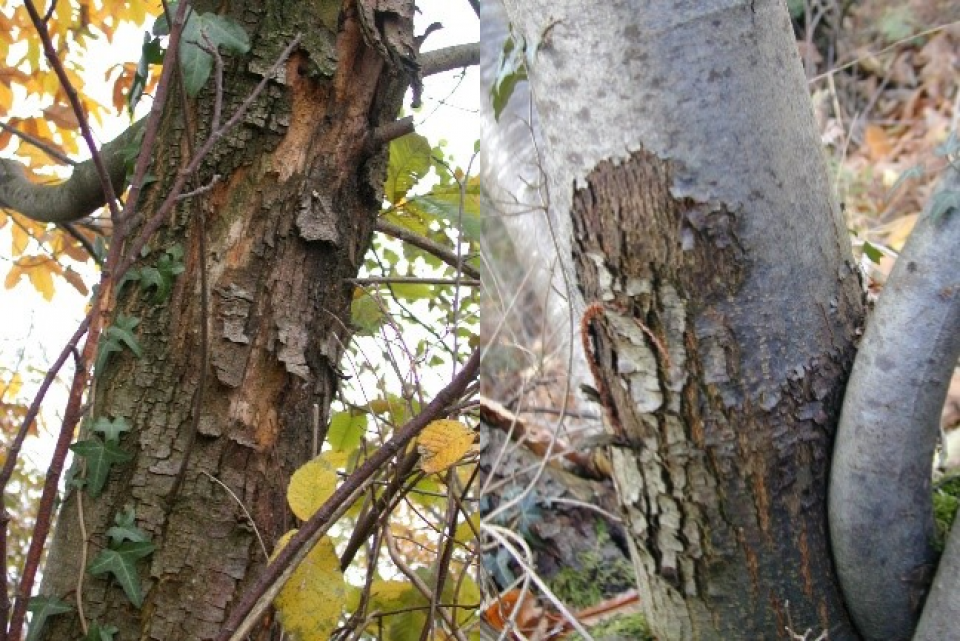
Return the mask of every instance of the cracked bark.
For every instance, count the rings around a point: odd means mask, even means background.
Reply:
[[[151,245],[152,257],[177,242],[183,247],[185,268],[168,300],[156,306],[129,284],[117,302],[117,311],[141,318],[138,338],[145,354],[139,359],[119,354],[97,382],[95,416],[125,416],[136,428],[120,442],[135,459],[115,468],[101,498],[84,500],[91,559],[105,544],[104,532],[126,504],[136,508],[137,523],[159,547],[140,570],[146,601],[140,611],[130,605],[114,581],[86,576],[83,596],[86,618],[117,626],[123,639],[207,639],[216,635],[234,599],[265,564],[251,527],[233,498],[206,475],[224,482],[248,508],[268,546],[293,525],[285,503],[286,479],[308,457],[312,435],[312,407],[319,404],[323,422],[337,383],[336,365],[345,342],[352,288],[345,280],[355,276],[370,241],[380,201],[385,169],[384,150],[369,158],[362,148],[368,132],[396,117],[407,84],[363,38],[350,3],[337,32],[325,40],[333,49],[297,51],[239,128],[224,138],[202,169],[198,185],[217,173],[223,178],[204,196],[180,206]],[[227,60],[224,113],[240,102],[258,80],[257,70],[301,28],[296,13],[282,3],[232,3],[229,13],[250,31],[255,48],[245,60]],[[64,501],[44,576],[43,593],[71,599],[79,568],[76,494],[72,491]],[[185,459],[202,358],[198,220],[202,217],[207,236],[212,372],[203,391],[198,430],[177,496],[169,495]],[[148,214],[164,196],[165,178],[179,167],[184,117],[175,99],[167,110],[153,169],[162,181],[144,196],[142,208]],[[77,617],[64,615],[48,623],[44,639],[79,638]],[[188,122],[208,123],[210,106],[201,95]],[[336,66],[329,76],[310,66],[317,58],[329,65],[332,57]],[[280,638],[268,624],[251,638]],[[303,205],[316,200],[325,204],[322,216]]]

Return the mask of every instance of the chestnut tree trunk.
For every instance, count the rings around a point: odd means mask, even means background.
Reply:
[[[381,200],[386,161],[385,145],[369,147],[371,132],[396,118],[409,78],[361,27],[358,15],[370,1],[235,1],[228,4],[227,14],[248,32],[253,48],[245,57],[226,57],[222,112],[229,118],[298,32],[305,38],[238,126],[220,140],[193,183],[197,188],[220,176],[209,190],[182,202],[150,245],[151,251],[137,266],[150,265],[174,245],[182,248],[184,270],[165,299],[145,294],[135,283],[124,286],[114,313],[140,319],[133,332],[143,351],[139,359],[127,350],[114,354],[95,382],[91,417],[124,418],[133,427],[119,441],[132,460],[114,466],[101,496],[94,498],[71,489],[62,504],[40,592],[72,601],[83,566],[80,551],[87,544],[87,563],[107,545],[106,531],[127,507],[158,548],[137,566],[145,602],[134,607],[115,580],[85,574],[82,597],[85,619],[115,626],[121,639],[212,639],[241,592],[266,564],[253,526],[269,548],[292,524],[284,494],[290,473],[310,457],[316,407],[322,426],[338,384],[337,364],[347,335],[353,278],[370,243]],[[151,172],[159,179],[141,200],[141,210],[148,219],[178,169],[189,160],[188,135],[201,142],[209,132],[214,100],[212,81],[195,101],[173,96],[167,105]],[[77,639],[83,635],[74,612],[49,619],[44,639]],[[409,15],[376,16],[375,25],[391,24],[412,32],[412,1]],[[279,632],[265,624],[251,638],[279,638]],[[206,270],[208,299],[204,305],[201,271]],[[200,3],[198,11],[222,10]]]

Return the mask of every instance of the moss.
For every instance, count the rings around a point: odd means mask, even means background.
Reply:
[[[603,623],[588,628],[591,637],[597,641],[613,641],[627,639],[642,641],[654,639],[645,619],[642,614],[636,613],[631,615],[616,617]],[[569,637],[570,641],[582,641],[583,637],[575,633]]]
[[[634,585],[635,581],[634,569],[629,559],[624,556],[612,562],[602,554],[602,549],[610,544],[610,535],[603,521],[597,521],[596,547],[578,558],[578,567],[566,567],[556,574],[549,583],[552,591],[565,603],[575,609],[580,609],[591,606],[613,595],[607,593],[603,590],[608,586]]]
[[[936,525],[936,538],[935,545],[939,551],[943,551],[946,537],[954,521],[960,505],[960,475],[944,478],[936,484],[933,499],[934,516]]]

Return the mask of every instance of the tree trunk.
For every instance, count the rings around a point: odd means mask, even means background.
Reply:
[[[863,312],[860,289],[842,218],[833,198],[787,14],[779,1],[697,4],[608,2],[585,11],[581,2],[507,1],[513,27],[524,37],[534,103],[544,132],[543,167],[549,181],[550,206],[564,231],[559,249],[562,261],[572,259],[585,310],[584,329],[594,340],[594,354],[620,446],[613,449],[617,488],[628,519],[642,602],[655,635],[661,638],[789,638],[789,632],[828,630],[831,640],[855,637],[835,580],[828,549],[825,498],[829,450]]]
[[[230,116],[298,31],[305,39],[237,128],[218,144],[193,187],[221,176],[210,190],[183,203],[150,245],[153,252],[139,263],[148,266],[167,248],[180,244],[185,268],[167,299],[157,304],[133,283],[125,286],[116,311],[141,320],[135,331],[144,355],[116,354],[96,382],[93,417],[124,417],[134,428],[119,443],[134,459],[115,466],[102,495],[96,499],[72,489],[63,504],[44,575],[43,593],[71,600],[83,567],[80,551],[87,544],[87,562],[106,546],[105,532],[127,505],[135,509],[137,524],[158,548],[139,568],[145,604],[135,609],[116,582],[84,574],[82,601],[86,620],[117,626],[120,639],[209,639],[215,635],[238,595],[265,564],[254,527],[270,549],[280,534],[294,525],[285,503],[286,480],[311,454],[314,408],[319,408],[321,427],[337,387],[337,364],[347,335],[353,278],[366,253],[381,200],[386,156],[380,148],[372,156],[365,146],[373,129],[396,118],[407,82],[363,36],[357,19],[362,0],[345,3],[338,20],[323,3],[232,2],[228,12],[250,33],[253,50],[244,59],[225,59],[224,119]],[[186,110],[176,96],[168,103],[152,170],[161,185],[145,194],[141,208],[149,218],[187,154],[186,131],[193,131],[200,142],[209,131],[213,102],[212,83]],[[78,617],[64,614],[49,620],[45,639],[73,639],[81,637]],[[205,316],[200,277],[207,269],[209,316]],[[209,327],[209,365],[206,370],[201,327]],[[251,638],[276,638],[266,625]],[[398,18],[411,31],[412,12]]]

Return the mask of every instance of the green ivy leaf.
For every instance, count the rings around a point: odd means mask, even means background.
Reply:
[[[114,641],[114,637],[119,631],[117,627],[112,625],[107,625],[101,626],[98,622],[94,621],[89,626],[87,635],[83,641]]]
[[[208,79],[213,68],[214,58],[207,50],[211,48],[222,48],[229,53],[238,54],[246,53],[250,47],[249,38],[243,28],[231,19],[211,13],[197,15],[192,13],[183,29],[180,45],[179,60],[186,91],[192,97],[197,95]]]
[[[113,443],[105,443],[96,438],[76,442],[69,448],[79,456],[84,457],[87,463],[86,474],[86,486],[91,497],[99,496],[108,477],[111,466],[115,463],[123,463],[132,459],[132,455]]]
[[[142,351],[136,338],[132,331],[140,324],[140,319],[136,317],[126,315],[121,312],[117,316],[113,325],[106,330],[105,334],[108,338],[122,343],[135,354],[138,358],[142,356]]]
[[[115,548],[104,549],[88,566],[88,572],[96,576],[108,573],[113,575],[120,584],[129,600],[138,608],[142,605],[143,598],[139,578],[136,569],[136,561],[150,555],[155,549],[155,545],[149,542],[125,542]]]
[[[122,512],[118,513],[115,517],[115,521],[116,525],[111,527],[107,531],[107,535],[111,540],[110,546],[116,548],[125,541],[140,542],[149,541],[149,536],[135,525],[135,510],[129,506]]]
[[[359,447],[367,426],[367,414],[354,415],[351,410],[336,413],[332,416],[327,435],[327,441],[335,451],[351,451]]]
[[[875,263],[879,263],[883,256],[883,252],[870,243],[865,241],[863,245],[863,252],[867,257],[870,260]]]
[[[69,612],[73,610],[72,606],[59,598],[39,595],[31,597],[28,604],[27,609],[32,615],[27,634],[26,641],[35,641],[40,638],[41,633],[47,621],[50,617]]]
[[[129,113],[133,115],[136,106],[143,94],[149,75],[149,66],[155,64],[162,64],[164,56],[164,50],[159,39],[145,32],[141,54],[130,90],[127,96],[127,105]]]
[[[196,44],[181,39],[179,57],[180,67],[185,89],[189,97],[195,97],[207,81],[213,68],[213,57]],[[184,29],[184,37],[187,33],[189,26]]]
[[[105,417],[99,417],[94,422],[91,428],[93,432],[98,432],[103,434],[105,440],[110,443],[118,443],[122,433],[129,432],[132,428],[125,418],[121,417],[112,420]]]

